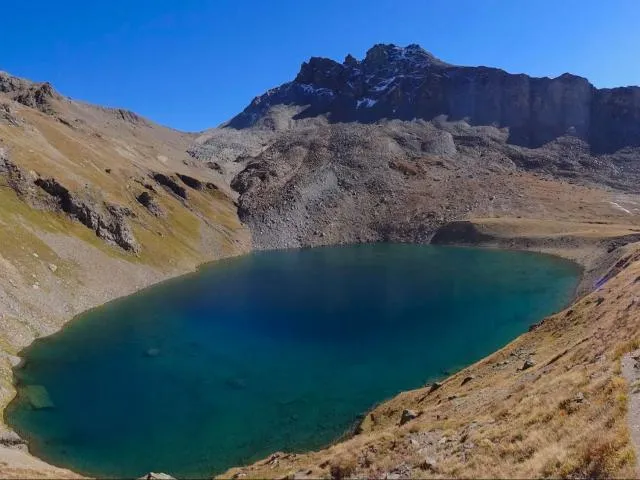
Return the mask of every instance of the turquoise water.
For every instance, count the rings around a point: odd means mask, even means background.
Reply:
[[[30,441],[31,450],[45,460],[87,474],[105,477],[137,477],[149,471],[163,471],[179,477],[201,477],[259,459],[275,451],[301,451],[324,446],[344,434],[367,409],[402,390],[413,388],[471,363],[501,347],[543,317],[563,307],[572,297],[580,272],[574,264],[552,257],[520,252],[430,246],[380,244],[257,253],[216,263],[190,276],[177,279],[86,313],[55,335],[38,341],[25,351],[26,365],[15,371],[20,393],[7,412],[7,421]],[[45,386],[54,408],[34,409],[26,399],[25,386]]]

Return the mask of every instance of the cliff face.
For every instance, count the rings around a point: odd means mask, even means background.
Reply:
[[[534,149],[564,135],[574,136],[589,143],[593,153],[612,153],[622,148],[640,146],[640,88],[597,89],[584,78],[568,74],[555,78],[536,78],[521,74],[511,74],[496,68],[454,66],[443,62],[416,45],[403,48],[392,45],[375,45],[360,62],[349,55],[342,64],[326,58],[312,58],[304,64],[294,81],[269,91],[256,99],[228,125],[237,128],[245,128],[258,122],[270,108],[279,104],[309,106],[297,115],[297,119],[326,114],[332,122],[354,121],[373,122],[384,118],[410,120],[416,118],[430,120],[442,115],[453,121],[463,119],[474,125],[487,125],[510,128],[509,143]]]

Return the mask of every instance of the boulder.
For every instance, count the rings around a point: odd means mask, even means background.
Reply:
[[[429,390],[429,393],[431,393],[437,390],[442,387],[443,384],[440,382],[434,382],[431,386]]]
[[[402,411],[402,413],[400,421],[400,425],[403,425],[408,422],[418,417],[418,415],[414,410],[406,409]]]
[[[14,447],[21,447],[27,443],[25,440],[20,437],[17,433],[12,430],[0,430],[0,445],[11,448]]]
[[[197,179],[187,175],[177,173],[176,175],[179,177],[182,182],[191,188],[197,190],[203,190],[204,186],[203,182]]]
[[[419,466],[421,470],[428,470],[434,472],[436,471],[437,463],[436,459],[432,457],[426,456]]]
[[[530,359],[526,359],[523,364],[520,370],[526,370],[536,365],[534,361]]]
[[[461,383],[461,386],[464,385],[469,382],[475,379],[475,375],[469,375],[464,378]]]

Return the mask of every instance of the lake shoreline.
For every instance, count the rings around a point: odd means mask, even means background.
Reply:
[[[600,244],[608,237],[603,237],[585,246],[581,245],[577,246],[564,240],[553,239],[549,242],[533,243],[530,240],[515,236],[511,238],[507,237],[485,239],[481,241],[473,242],[465,238],[455,239],[445,243],[436,243],[440,245],[464,246],[503,249],[547,254],[572,262],[581,268],[579,285],[568,305],[575,303],[581,296],[592,291],[592,279],[603,275],[615,262],[620,255],[619,251],[606,252],[607,248]],[[253,250],[202,263],[195,270],[170,275],[156,282],[151,283],[129,294],[115,298],[86,310],[70,319],[61,326],[61,330],[75,320],[79,320],[89,312],[109,304],[167,282],[175,281],[187,276],[196,274],[201,270],[229,258],[241,255],[251,254]],[[17,354],[22,361],[24,351],[30,347],[26,346]],[[6,426],[4,419],[5,413],[3,407],[3,422]],[[540,237],[536,240],[545,239]],[[70,474],[76,475],[75,471]]]
[[[464,237],[451,238],[447,244],[513,249],[550,254],[579,264],[583,270],[582,281],[573,299],[564,309],[543,319],[508,344],[469,366],[431,385],[403,392],[373,408],[360,423],[357,433],[323,449],[300,454],[277,453],[250,465],[230,469],[215,478],[279,478],[293,475],[300,478],[319,478],[347,471],[348,475],[383,477],[409,462],[419,475],[471,478],[478,469],[496,477],[521,476],[525,478],[539,474],[540,464],[515,460],[515,464],[501,465],[499,443],[513,444],[512,434],[518,435],[518,443],[530,440],[541,455],[548,455],[550,468],[564,468],[561,462],[579,462],[592,443],[614,441],[626,458],[636,458],[628,431],[625,405],[612,407],[594,421],[596,405],[610,402],[610,390],[601,388],[606,380],[624,400],[630,392],[618,374],[617,356],[638,346],[640,340],[633,336],[633,315],[620,316],[638,302],[633,287],[640,272],[640,246],[637,236],[599,230],[597,236],[588,224],[588,232],[577,235],[573,224],[563,235],[541,235],[529,226],[511,235],[505,235],[503,225],[498,228],[482,219],[472,226],[487,236],[474,242]],[[560,405],[560,410],[575,397],[579,403],[585,396],[594,400],[588,407],[566,420],[562,414],[532,426],[532,418],[546,418]],[[622,460],[617,469],[634,468],[630,461]],[[476,460],[470,463],[463,453],[468,447]],[[417,418],[403,427],[405,412]],[[586,380],[580,380],[578,365],[586,370]],[[363,461],[363,451],[376,453]],[[550,440],[554,450],[544,450]],[[424,449],[429,450],[429,457],[424,461]],[[537,445],[538,438],[551,439]]]

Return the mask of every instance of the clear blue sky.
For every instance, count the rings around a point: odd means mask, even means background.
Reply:
[[[3,3],[0,48],[0,69],[31,79],[50,82],[65,95],[95,103],[128,108],[161,123],[183,130],[196,131],[218,125],[243,109],[253,97],[294,77],[302,61],[311,56],[325,56],[340,60],[349,52],[359,58],[375,43],[419,44],[447,62],[468,65],[487,65],[540,76],[555,76],[568,71],[587,77],[598,87],[640,84],[640,1],[636,0],[430,0],[81,0],[15,0]]]

